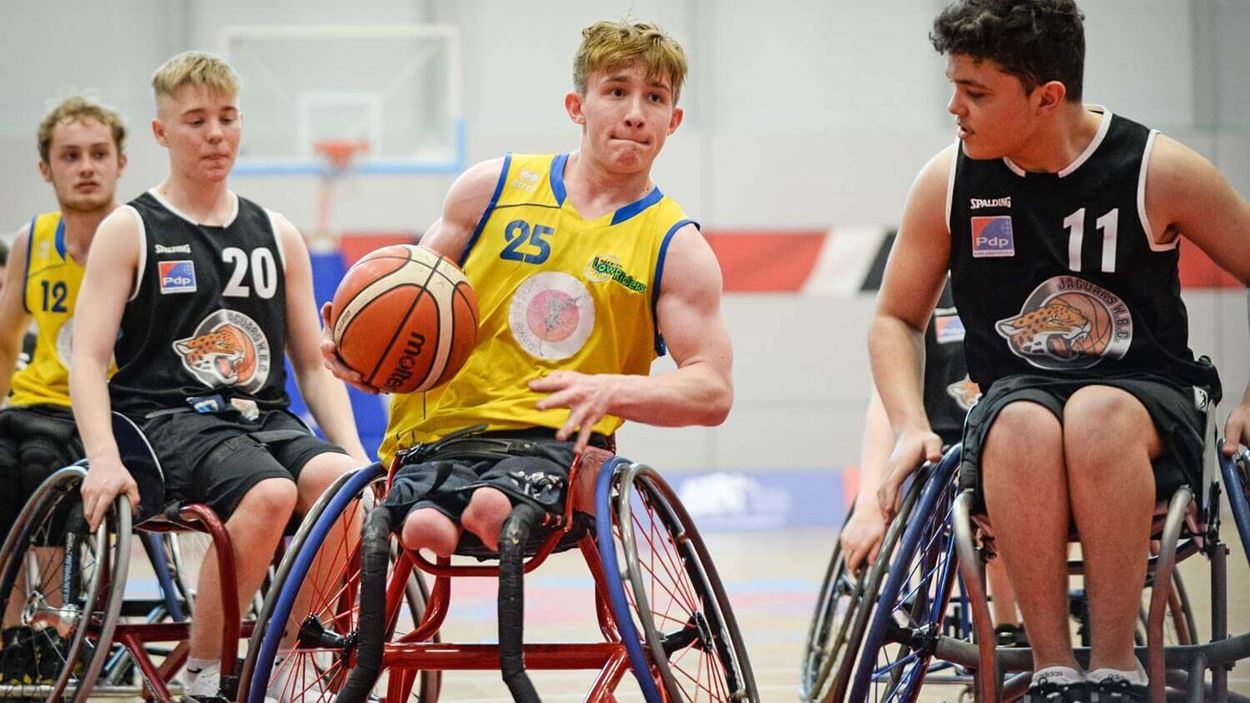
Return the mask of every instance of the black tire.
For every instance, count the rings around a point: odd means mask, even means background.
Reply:
[[[610,508],[612,512],[612,535],[599,535],[600,540],[612,539],[611,549],[620,556],[620,581],[628,606],[622,613],[620,598],[611,598],[617,620],[632,619],[640,628],[648,662],[634,661],[636,671],[647,668],[662,686],[670,703],[685,701],[759,702],[759,697],[743,641],[726,594],[706,548],[693,523],[671,488],[650,468],[633,463],[617,473],[616,487]]]
[[[363,514],[362,499],[377,500],[385,486],[385,474],[376,465],[359,470],[341,477],[327,489],[305,516],[274,576],[260,611],[241,674],[240,698],[264,702],[252,679],[259,670],[267,671],[265,689],[281,680],[284,701],[327,702],[334,701],[347,675],[346,667],[358,624],[359,607],[355,600],[359,597],[360,529],[330,545],[325,538],[317,542],[313,528],[319,521],[347,521],[351,524]],[[280,662],[264,651],[276,648],[264,638],[280,636],[280,628],[269,627],[280,595],[305,584],[311,585],[320,604],[315,610],[285,619],[301,624],[301,632],[293,650]],[[424,583],[415,569],[405,589],[406,610],[397,620],[409,617],[413,623],[420,622],[428,594]],[[432,703],[438,699],[442,672],[422,671],[408,700]],[[303,550],[316,550],[337,556],[313,574],[308,568],[301,573],[294,562]],[[349,491],[354,493],[341,509],[335,510],[331,502],[338,493]],[[314,643],[310,630],[305,630],[305,624],[321,631],[320,644]],[[385,673],[374,689],[385,695]],[[404,623],[392,623],[391,631],[404,627]]]
[[[106,659],[122,605],[130,554],[131,512],[125,496],[119,497],[108,516],[92,535],[85,526],[79,490],[87,471],[77,466],[58,470],[39,487],[23,509],[0,551],[0,612],[7,610],[16,585],[22,602],[22,624],[33,628],[36,638],[44,638],[44,652],[60,657],[59,672],[54,681],[3,693],[51,701],[85,702]],[[53,630],[62,642],[51,645]]]

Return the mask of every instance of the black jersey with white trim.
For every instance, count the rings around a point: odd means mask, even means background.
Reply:
[[[135,291],[124,309],[115,353],[118,370],[109,383],[113,408],[130,415],[142,415],[157,410],[189,407],[189,398],[216,398],[228,405],[235,399],[254,402],[259,409],[282,408],[290,403],[285,391],[286,290],[281,246],[269,212],[252,202],[238,197],[235,215],[225,226],[198,225],[150,190],[128,204],[140,224],[140,259]]]
[[[1028,173],[1007,159],[974,160],[958,148],[948,205],[951,238],[950,267],[954,297],[966,329],[965,347],[971,379],[983,389],[1007,374],[1041,372],[1065,377],[1094,378],[1147,372],[1183,385],[1205,386],[1218,396],[1220,382],[1213,368],[1197,362],[1189,347],[1187,313],[1181,298],[1178,267],[1179,243],[1154,244],[1144,207],[1147,166],[1157,132],[1100,108],[1091,108],[1102,113],[1099,129],[1087,149],[1071,164],[1057,173]]]

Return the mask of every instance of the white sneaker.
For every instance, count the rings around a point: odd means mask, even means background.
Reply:
[[[197,671],[187,669],[185,675],[185,682],[183,691],[184,699],[189,698],[197,700],[201,700],[218,696],[220,692],[220,664],[211,664]]]

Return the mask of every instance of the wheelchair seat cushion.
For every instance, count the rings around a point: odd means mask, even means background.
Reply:
[[[976,493],[975,511],[984,511],[980,458],[986,437],[999,412],[1011,402],[1029,401],[1043,406],[1062,422],[1064,405],[1077,390],[1090,385],[1102,385],[1122,389],[1142,403],[1152,420],[1162,442],[1163,450],[1153,462],[1157,500],[1167,500],[1182,485],[1201,486],[1204,443],[1203,435],[1209,398],[1204,390],[1180,386],[1167,379],[1146,374],[1101,378],[1094,376],[1079,378],[1067,376],[1061,378],[1034,374],[1005,376],[992,384],[980,401],[969,413],[965,427],[960,469],[960,489],[973,488]]]

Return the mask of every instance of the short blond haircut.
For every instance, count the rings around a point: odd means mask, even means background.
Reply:
[[[237,97],[241,83],[239,76],[225,60],[213,54],[199,51],[186,51],[171,58],[158,68],[151,79],[155,97],[158,101],[163,97],[172,97],[177,90],[185,85],[208,88],[214,92]]]
[[[585,95],[589,78],[592,74],[638,64],[646,68],[648,78],[663,76],[669,80],[673,94],[674,102],[678,100],[688,69],[685,51],[679,43],[655,24],[627,20],[599,21],[582,30],[583,39],[574,58],[574,87],[579,94]]]
[[[126,128],[120,114],[84,96],[76,95],[64,99],[47,113],[39,125],[37,133],[37,147],[41,162],[49,163],[52,138],[55,127],[64,123],[96,121],[106,126],[110,129],[117,154],[123,153],[126,134]]]

